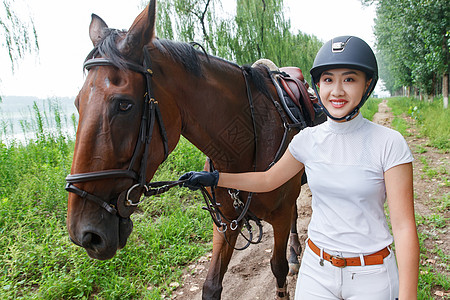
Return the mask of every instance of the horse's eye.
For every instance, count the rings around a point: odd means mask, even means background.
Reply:
[[[133,104],[129,102],[125,101],[121,101],[120,103],[119,101],[119,111],[124,112],[128,111],[132,108]]]

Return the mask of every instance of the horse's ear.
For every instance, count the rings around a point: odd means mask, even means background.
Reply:
[[[155,36],[156,3],[156,0],[151,0],[147,6],[137,17],[132,25],[128,31],[126,36],[124,40],[120,43],[119,48],[121,52],[131,56],[137,56],[137,54],[139,58],[142,52],[142,48],[146,45],[150,43]]]
[[[94,48],[101,39],[102,39],[104,32],[104,30],[108,28],[107,24],[98,16],[96,14],[92,14],[91,17],[92,17],[91,22],[89,28],[89,32],[90,38],[94,46]]]

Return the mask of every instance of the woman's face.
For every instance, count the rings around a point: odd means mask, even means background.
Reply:
[[[342,68],[343,69],[333,69],[325,71],[321,74],[320,80],[318,85],[320,89],[319,92],[322,102],[325,107],[331,115],[337,118],[341,118],[347,116],[360,102],[364,93],[370,84],[371,80],[367,81],[365,73],[359,70]]]

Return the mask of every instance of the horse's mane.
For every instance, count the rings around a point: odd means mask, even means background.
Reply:
[[[127,31],[115,30],[117,29],[112,29],[106,28],[108,29],[104,29],[104,33],[103,37],[95,46],[87,56],[85,62],[89,60],[98,56],[104,57],[109,59],[112,64],[116,67],[122,70],[127,69],[126,64],[127,58],[123,56],[117,47],[116,42],[117,38],[124,35]]]
[[[252,81],[260,92],[264,94],[267,98],[271,99],[272,97],[267,86],[269,81],[271,82],[269,79],[268,70],[267,68],[259,66],[257,67],[253,67],[249,65],[245,65],[240,68],[248,73],[249,74]]]
[[[166,54],[175,61],[181,63],[187,71],[196,76],[201,76],[202,74],[199,56],[201,52],[197,50],[191,45],[187,43],[177,42],[161,39],[156,39],[152,42],[160,51]],[[121,53],[117,46],[117,42],[118,38],[123,37],[126,33],[126,31],[108,28],[104,30],[102,38],[88,55],[85,60],[86,61],[97,56],[107,57],[114,66],[122,70],[127,68],[127,62],[133,59],[130,58]]]
[[[176,62],[181,63],[187,71],[198,77],[202,76],[202,70],[199,56],[203,54],[203,53],[193,47],[191,44],[182,42],[177,42],[165,39],[154,39],[153,43],[157,49],[166,54],[172,59]]]
[[[253,67],[246,65],[241,67],[234,63],[215,56],[208,55],[206,52],[197,50],[192,44],[181,42],[177,42],[165,39],[155,39],[153,43],[157,49],[166,54],[175,61],[181,64],[190,73],[198,77],[202,76],[202,70],[200,56],[205,55],[209,61],[210,57],[238,68],[240,68],[247,73],[259,91],[268,97],[271,97],[267,87],[268,77],[268,70],[261,67]],[[118,38],[126,34],[126,31],[109,28],[105,29],[104,36],[97,44],[94,48],[88,55],[85,60],[86,61],[99,55],[102,57],[107,57],[115,67],[123,70],[127,68],[126,62],[131,59],[122,54],[118,48],[116,42]]]

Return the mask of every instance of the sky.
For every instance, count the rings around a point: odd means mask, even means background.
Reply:
[[[128,29],[136,17],[141,11],[141,0],[82,0],[72,1],[50,0],[15,0],[26,7],[20,11],[27,11],[33,17],[38,35],[40,49],[38,55],[27,55],[24,59],[19,61],[13,74],[11,70],[10,63],[1,50],[0,61],[1,76],[0,89],[0,94],[6,96],[35,96],[40,98],[63,97],[75,97],[83,84],[85,76],[82,69],[82,63],[93,46],[89,38],[89,27],[92,12],[99,15],[110,27],[120,29]],[[324,42],[336,36],[345,35],[355,35],[363,39],[373,47],[375,39],[373,35],[373,30],[375,11],[374,7],[362,7],[360,0],[284,0],[286,8],[286,16],[290,18],[292,27],[296,33],[297,29],[305,33],[315,35]],[[225,8],[235,1],[223,0]]]

